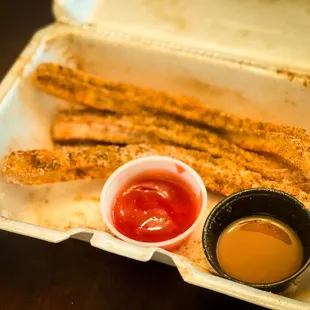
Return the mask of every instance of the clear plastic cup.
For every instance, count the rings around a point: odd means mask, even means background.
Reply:
[[[186,239],[187,239],[201,221],[207,206],[207,193],[206,188],[201,178],[196,171],[186,164],[178,160],[169,157],[161,156],[148,156],[128,162],[117,169],[109,178],[106,182],[101,192],[100,203],[101,214],[104,222],[107,227],[115,236],[124,241],[144,247],[151,247],[162,248],[167,250],[171,250],[177,247]],[[141,242],[130,238],[124,235],[117,230],[114,225],[112,215],[112,208],[115,202],[115,198],[128,182],[137,176],[144,173],[157,170],[160,171],[166,171],[174,174],[181,179],[183,179],[191,188],[195,195],[197,195],[199,203],[199,210],[198,215],[194,223],[185,231],[181,234],[171,239],[159,242]]]

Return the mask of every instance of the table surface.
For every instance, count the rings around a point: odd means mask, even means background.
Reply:
[[[75,240],[69,240],[59,244],[53,244],[5,232],[0,232],[0,310],[27,309],[126,309],[215,309],[236,307],[240,309],[264,309],[205,289],[187,284],[182,280],[176,268],[154,262],[142,263],[104,252],[92,247],[87,243]],[[1,79],[37,29],[53,21],[53,17],[51,13],[51,1],[44,0],[26,1],[2,1],[0,3],[0,36],[1,42],[0,75]]]

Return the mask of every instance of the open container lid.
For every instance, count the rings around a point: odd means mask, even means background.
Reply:
[[[191,50],[197,54],[207,55],[229,60],[242,64],[248,64],[259,67],[280,70],[290,70],[302,73],[310,73],[310,0],[229,0],[133,0],[54,0],[54,14],[59,21],[76,24],[85,27],[94,27],[97,32],[108,32],[113,35],[122,36],[128,40],[134,39],[151,46],[156,43],[166,44],[171,48],[187,51]]]

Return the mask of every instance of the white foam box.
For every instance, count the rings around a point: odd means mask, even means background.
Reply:
[[[305,127],[309,131],[310,67],[309,57],[310,53],[310,3],[306,1],[290,1],[190,0],[133,0],[129,2],[122,0],[57,0],[53,6],[56,22],[37,32],[8,73],[0,85],[0,160],[11,151],[53,147],[49,129],[57,110],[64,102],[40,91],[32,84],[31,75],[37,64],[48,61],[66,65],[99,75],[108,80],[125,82],[178,94],[193,96],[210,106],[241,116]],[[7,184],[1,174],[0,179],[0,229],[55,243],[74,237],[88,242],[94,247],[145,262],[152,259],[176,266],[186,282],[272,309],[290,310],[297,309],[310,309],[310,270],[306,271],[298,285],[288,295],[276,295],[223,279],[210,273],[201,245],[201,224],[189,241],[174,253],[154,248],[141,248],[116,239],[107,233],[99,212],[99,196],[103,181],[70,182],[45,186],[25,187]],[[208,212],[220,198],[209,193]]]

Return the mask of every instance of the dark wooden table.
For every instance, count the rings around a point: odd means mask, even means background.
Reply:
[[[124,309],[128,310],[151,309],[230,309],[234,307],[241,309],[264,309],[208,290],[185,284],[175,268],[153,262],[141,263],[101,251],[92,247],[88,244],[77,240],[69,240],[60,244],[51,244],[41,241],[0,231],[0,310],[53,309],[57,310],[68,309]],[[32,34],[39,28],[53,21],[51,13],[51,1],[43,0],[26,1],[22,0],[0,0],[0,37],[1,41],[0,78],[2,78],[22,49],[30,39]]]

